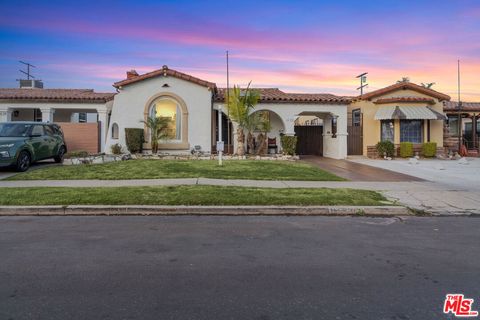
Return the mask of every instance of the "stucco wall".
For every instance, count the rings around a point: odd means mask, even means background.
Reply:
[[[437,98],[433,98],[436,104],[432,105],[425,103],[400,102],[385,104],[376,104],[373,102],[379,99],[398,97],[417,97],[432,98],[432,97],[409,89],[408,90],[400,89],[378,97],[372,98],[372,100],[360,100],[351,103],[348,108],[348,112],[351,114],[352,110],[360,108],[363,115],[363,155],[367,156],[367,146],[371,146],[375,145],[380,141],[381,135],[380,121],[373,118],[380,107],[387,106],[414,106],[423,107],[428,106],[438,112],[443,114],[443,105]],[[430,120],[431,131],[430,140],[432,142],[436,142],[438,147],[443,147],[443,120]],[[394,120],[394,144],[400,144],[400,124],[399,120]],[[424,122],[424,142],[427,138],[427,126]]]
[[[302,112],[313,112],[321,114],[320,117],[324,119],[324,139],[323,144],[324,148],[323,152],[323,156],[338,159],[346,158],[347,154],[347,104],[314,104],[266,103],[260,103],[256,106],[255,111],[266,110],[276,113],[282,120],[285,127],[284,133],[288,135],[295,135],[294,131],[295,121]],[[337,116],[337,134],[335,138],[332,138],[330,123],[331,121],[330,114]],[[233,138],[235,145],[234,150],[236,150],[236,137]],[[215,103],[215,108],[223,104],[219,103]]]
[[[113,106],[105,148],[105,152],[110,152],[111,145],[118,143],[126,147],[125,138],[125,128],[144,128],[144,124],[140,122],[144,119],[144,113],[149,102],[154,97],[164,94],[173,94],[180,97],[185,103],[188,113],[188,147],[182,147],[162,151],[177,153],[183,153],[187,152],[196,145],[200,145],[203,151],[211,151],[211,109],[212,93],[208,88],[183,80],[168,76],[149,79],[125,86],[114,98]],[[111,132],[113,123],[117,123],[119,127],[119,139],[111,139]],[[182,126],[187,125],[182,122]]]

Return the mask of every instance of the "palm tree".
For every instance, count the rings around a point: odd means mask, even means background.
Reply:
[[[248,120],[246,124],[247,134],[247,151],[250,153],[254,153],[255,151],[253,132],[254,131],[261,125],[262,117],[261,113],[257,112],[253,112],[248,118]]]
[[[140,121],[145,124],[150,131],[150,139],[151,143],[152,153],[156,154],[158,150],[158,146],[159,140],[164,139],[169,137],[168,128],[171,122],[171,118],[163,117],[154,117],[150,116],[145,120]]]
[[[270,132],[272,127],[269,119],[267,114],[263,114],[260,116],[259,127],[260,131],[263,136],[261,140],[261,143],[258,148],[257,153],[260,154],[265,154],[268,150],[268,132]]]
[[[402,77],[402,79],[397,81],[397,83],[403,83],[410,82],[410,81],[409,77]]]
[[[230,90],[228,97],[228,101],[226,98],[226,106],[231,120],[237,123],[237,155],[243,156],[245,153],[244,140],[245,142],[244,130],[248,128],[249,124],[251,110],[252,112],[259,99],[259,95],[258,91],[250,89],[250,81],[247,87],[244,91],[237,86]]]
[[[429,89],[433,88],[432,87],[435,83],[436,82],[433,82],[429,83],[421,83],[422,87]]]

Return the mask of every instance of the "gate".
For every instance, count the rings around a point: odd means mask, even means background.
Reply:
[[[347,139],[347,154],[350,155],[362,155],[363,153],[363,139],[362,126],[348,126],[347,131],[348,134]]]
[[[297,142],[296,153],[299,155],[316,155],[323,156],[323,126],[310,125],[312,126],[294,126],[295,133],[297,137]]]

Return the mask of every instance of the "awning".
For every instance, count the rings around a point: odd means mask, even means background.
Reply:
[[[377,120],[401,119],[416,120],[445,120],[448,118],[446,116],[438,112],[427,106],[383,106],[378,109],[375,115],[374,119]]]

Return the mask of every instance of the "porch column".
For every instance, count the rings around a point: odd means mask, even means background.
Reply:
[[[106,137],[108,129],[107,122],[107,109],[105,108],[98,108],[97,111],[98,117],[98,121],[100,124],[100,150],[101,152],[105,152],[105,147]]]
[[[474,150],[476,146],[476,133],[477,135],[476,129],[477,115],[475,114],[473,114],[472,119],[472,140]]]
[[[53,122],[53,115],[55,111],[54,109],[49,107],[44,107],[46,108],[40,108],[42,115],[42,122],[51,123]]]
[[[7,122],[12,121],[12,111],[14,111],[10,108],[7,108],[3,107],[1,108],[0,109],[0,122]]]

